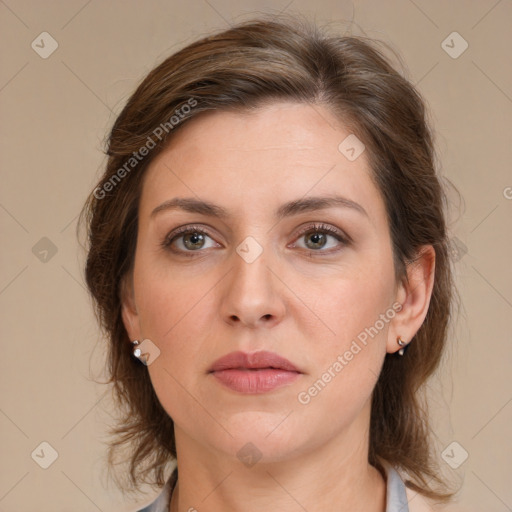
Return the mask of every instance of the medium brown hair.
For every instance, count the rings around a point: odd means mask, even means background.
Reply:
[[[171,56],[151,71],[132,95],[111,130],[107,148],[108,162],[102,178],[84,206],[79,223],[87,221],[88,248],[85,277],[95,304],[96,315],[109,340],[108,377],[122,414],[109,449],[109,463],[112,468],[118,448],[129,447],[129,481],[124,488],[134,490],[143,482],[163,486],[168,464],[177,458],[173,423],[155,394],[146,368],[131,356],[132,347],[121,318],[121,300],[124,281],[132,272],[137,238],[138,208],[144,171],[178,129],[204,111],[234,109],[239,111],[282,100],[325,106],[365,144],[372,177],[384,200],[392,243],[396,280],[406,279],[406,266],[414,260],[421,245],[430,244],[435,248],[435,280],[427,316],[403,357],[388,353],[372,397],[368,463],[380,468],[378,457],[407,472],[406,485],[428,497],[446,502],[453,494],[438,475],[437,459],[433,454],[425,390],[426,381],[440,364],[445,346],[454,296],[445,214],[447,203],[440,177],[436,174],[435,153],[424,100],[409,81],[396,71],[381,49],[382,42],[359,36],[333,36],[306,22],[295,20],[270,20],[262,18],[240,24],[190,45]]]

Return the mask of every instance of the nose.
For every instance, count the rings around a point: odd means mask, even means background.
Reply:
[[[283,293],[286,288],[278,274],[278,270],[271,268],[272,264],[270,253],[270,249],[264,249],[254,261],[250,258],[245,258],[242,251],[233,253],[231,270],[223,281],[223,287],[221,313],[225,321],[232,325],[242,325],[250,328],[275,326],[283,319],[286,309]]]

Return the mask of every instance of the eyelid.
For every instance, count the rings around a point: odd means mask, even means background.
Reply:
[[[308,224],[300,228],[299,232],[295,235],[293,245],[302,236],[310,232],[323,232],[334,237],[343,244],[347,245],[352,243],[352,238],[343,231],[330,225],[316,221]],[[161,244],[164,249],[168,249],[174,241],[181,236],[194,232],[198,232],[206,235],[214,241],[214,236],[211,235],[207,227],[203,225],[196,225],[192,224],[179,227],[172,231],[166,236]],[[193,255],[191,254],[204,252],[205,251],[200,249],[196,251],[192,251],[174,250],[175,253]],[[333,251],[314,250],[310,252],[314,252],[320,254],[328,254]]]
[[[343,231],[328,224],[321,222],[314,222],[302,228],[296,236],[296,240],[297,239],[305,234],[317,231],[322,232],[326,232],[331,235],[338,239],[347,244],[352,242],[351,237]]]
[[[168,248],[174,241],[176,239],[183,235],[195,232],[198,232],[206,235],[212,239],[215,239],[210,233],[207,226],[201,225],[196,225],[192,224],[179,227],[167,234],[161,244],[164,248]],[[195,252],[193,251],[176,251],[181,253],[186,252]]]

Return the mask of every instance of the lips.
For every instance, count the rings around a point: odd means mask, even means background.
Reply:
[[[217,360],[212,366],[209,371],[221,384],[232,391],[244,394],[256,394],[269,392],[290,384],[297,380],[302,374],[290,361],[272,352],[263,351],[250,354],[242,352],[233,352]]]
[[[265,369],[279,369],[294,372],[301,373],[291,362],[275,353],[266,351],[262,351],[250,354],[245,352],[238,351],[226,355],[217,360],[208,371],[213,372],[232,369],[250,370]]]

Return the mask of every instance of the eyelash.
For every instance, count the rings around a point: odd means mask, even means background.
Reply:
[[[187,251],[171,249],[172,243],[177,239],[187,234],[197,233],[206,235],[211,238],[214,238],[200,226],[191,225],[179,228],[165,237],[161,245],[164,249],[190,257],[195,257],[195,253],[202,252],[200,249],[196,251]],[[352,241],[348,235],[344,235],[337,229],[325,224],[321,223],[308,226],[301,230],[297,236],[297,240],[303,236],[312,233],[320,233],[327,234],[332,236],[344,245],[349,245]],[[334,251],[332,249],[327,251],[319,250],[309,250],[309,255],[313,257],[329,254],[333,252],[337,252],[338,248]]]

